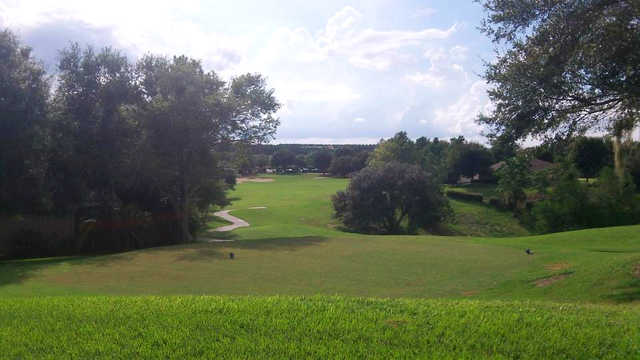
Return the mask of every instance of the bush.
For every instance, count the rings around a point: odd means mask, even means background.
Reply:
[[[460,200],[478,202],[483,202],[484,199],[482,194],[474,193],[470,193],[452,190],[447,190],[446,193],[447,197]]]
[[[413,232],[419,228],[425,228],[437,224],[450,214],[449,204],[440,187],[418,166],[398,163],[392,163],[370,168],[365,168],[353,177],[346,191],[339,191],[332,199],[335,215],[347,228],[356,231],[370,233],[397,233],[402,232],[402,225],[406,223],[408,232]]]
[[[595,186],[588,186],[578,181],[578,172],[572,168],[562,170],[555,182],[555,186],[548,198],[538,202],[533,206],[532,213],[536,227],[541,232],[556,232],[587,228],[636,224],[640,221],[640,207],[635,199],[635,185],[628,174],[624,179],[619,179],[610,168],[605,168],[601,173]]]

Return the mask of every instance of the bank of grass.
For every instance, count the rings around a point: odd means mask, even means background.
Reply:
[[[332,297],[67,297],[0,300],[0,358],[326,358],[360,358],[553,359],[631,359],[640,357],[640,312],[637,307],[594,305],[576,305],[528,302],[379,299]]]

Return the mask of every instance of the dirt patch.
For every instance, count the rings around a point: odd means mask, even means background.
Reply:
[[[389,319],[385,321],[385,323],[386,325],[394,328],[398,328],[404,326],[405,324],[406,326],[407,320],[397,319]]]
[[[236,178],[236,183],[241,184],[239,183],[250,182],[256,182],[261,183],[272,182],[275,180],[272,178],[264,178],[246,177]]]
[[[559,271],[568,269],[571,265],[568,263],[553,263],[551,264],[547,264],[545,265],[545,269],[552,271]]]
[[[268,207],[262,206],[259,206],[255,207],[250,207],[249,209],[253,210],[260,209],[265,209]]]
[[[640,262],[633,267],[633,269],[632,273],[633,277],[638,278],[640,279]]]
[[[314,177],[314,179],[319,180],[328,179],[328,177],[320,176],[316,177]]]
[[[479,293],[478,292],[478,291],[473,290],[471,291],[463,291],[462,294],[463,296],[468,297],[473,296]]]
[[[536,280],[534,283],[537,287],[547,287],[568,277],[571,274],[558,274],[560,275],[556,275]]]

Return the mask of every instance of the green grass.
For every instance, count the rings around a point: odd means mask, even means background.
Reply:
[[[0,349],[2,358],[243,358],[376,358],[535,359],[631,359],[640,357],[640,310],[636,307],[589,306],[527,302],[364,299],[360,298],[328,297],[60,297],[27,299],[0,299]]]
[[[485,203],[449,199],[454,215],[452,219],[448,221],[444,225],[445,232],[456,235],[490,237],[523,236],[531,234],[528,230],[520,224],[518,220],[513,216],[511,212],[499,210]]]
[[[375,236],[341,232],[331,214],[330,196],[348,183],[343,179],[320,179],[310,176],[278,176],[270,183],[242,183],[233,194],[232,214],[247,220],[252,225],[229,233],[208,233],[200,235],[237,240],[224,243],[200,243],[140,250],[104,256],[40,259],[0,262],[0,358],[190,357],[271,358],[375,357],[380,358],[639,358],[640,278],[636,272],[640,262],[640,226],[594,229],[537,236],[500,237],[439,236]],[[524,232],[505,220],[506,215],[482,204],[451,201],[459,216],[453,225],[462,233],[476,232],[485,236]],[[533,249],[535,255],[525,255],[525,248]],[[227,258],[231,251],[237,259]]]

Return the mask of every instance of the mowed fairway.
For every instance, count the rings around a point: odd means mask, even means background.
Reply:
[[[482,238],[427,236],[371,236],[341,232],[331,217],[330,195],[346,186],[348,180],[320,178],[308,176],[275,176],[273,182],[244,182],[233,193],[232,214],[248,221],[252,226],[227,233],[205,233],[200,237],[227,238],[236,241],[223,243],[202,243],[142,250],[104,256],[5,262],[0,265],[0,295],[16,296],[94,294],[161,295],[341,295],[372,297],[443,297],[489,299],[524,299],[618,303],[636,302],[640,297],[640,283],[633,270],[640,262],[640,227],[606,228],[530,237]],[[523,251],[532,248],[535,255],[529,256]],[[229,252],[235,253],[235,261],[228,258]]]

